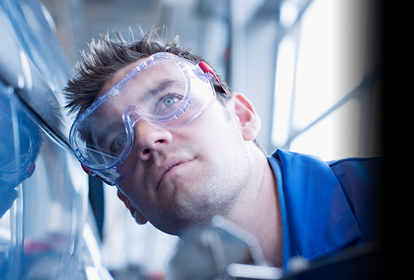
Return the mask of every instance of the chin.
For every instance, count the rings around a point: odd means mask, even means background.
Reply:
[[[170,212],[163,217],[161,221],[155,222],[153,224],[156,228],[168,234],[172,235],[176,235],[180,236],[186,229],[196,226],[209,223],[215,215],[215,213],[208,214],[202,211],[187,210],[186,212],[180,215],[179,213],[174,214]]]

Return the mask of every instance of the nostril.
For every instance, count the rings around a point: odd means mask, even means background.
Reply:
[[[144,149],[143,152],[143,154],[147,154],[150,153],[150,149]]]

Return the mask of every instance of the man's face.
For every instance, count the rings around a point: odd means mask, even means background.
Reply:
[[[138,121],[134,126],[135,136],[134,145],[132,152],[137,153],[137,159],[132,170],[118,186],[121,191],[147,220],[162,231],[173,234],[178,234],[180,230],[195,223],[205,222],[210,220],[215,214],[226,215],[230,210],[241,194],[244,186],[248,183],[252,166],[252,161],[236,122],[231,99],[228,103],[228,109],[218,102],[214,102],[212,106],[193,122],[183,127],[167,129],[153,126],[145,120]],[[133,68],[139,65],[143,61],[138,61],[120,70],[106,85],[102,91],[106,91]],[[169,77],[159,77],[168,73],[160,73],[157,78],[169,79]]]

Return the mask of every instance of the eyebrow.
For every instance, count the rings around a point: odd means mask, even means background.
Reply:
[[[144,102],[148,100],[150,98],[169,87],[171,87],[177,81],[173,80],[168,80],[166,79],[159,83],[158,85],[151,89],[145,92],[144,95],[140,98],[139,99],[140,102]]]

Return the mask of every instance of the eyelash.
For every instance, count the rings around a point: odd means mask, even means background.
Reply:
[[[173,96],[168,96],[164,98],[163,101],[164,105],[168,107],[169,106],[179,101],[177,97]],[[170,104],[166,104],[166,101],[170,99],[172,99],[173,97],[174,101],[174,102]]]
[[[182,100],[183,96],[175,93],[169,93],[160,97],[155,108],[154,107],[154,112],[157,112],[157,110],[160,110],[159,106],[164,106],[163,109],[169,107],[169,106],[174,104]],[[175,102],[169,105],[165,105],[165,100],[169,99],[167,98],[172,98],[176,99]]]
[[[175,102],[181,101],[183,97],[181,95],[174,93],[169,93],[167,94],[166,94],[160,97],[159,102],[161,102],[165,105],[164,101],[168,98],[177,98],[175,99],[179,100]]]

